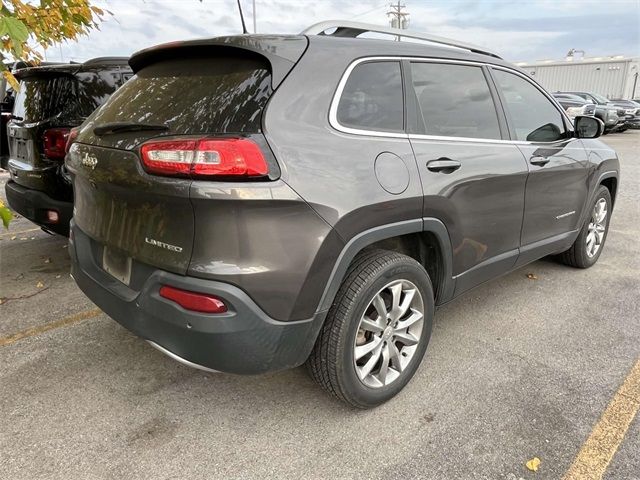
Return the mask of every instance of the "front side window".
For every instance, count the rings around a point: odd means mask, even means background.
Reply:
[[[337,109],[337,120],[342,126],[359,129],[376,131],[397,132],[403,132],[404,115],[402,77],[400,63],[391,61],[383,62],[368,62],[357,65],[350,74],[343,91]]]
[[[519,76],[502,70],[493,70],[493,73],[505,100],[505,107],[516,134],[516,140],[536,142],[553,142],[567,137],[567,135],[562,116],[549,99],[537,88],[532,84]]]
[[[480,67],[461,65],[416,62],[411,64],[413,84],[419,108],[418,114],[423,123],[427,135],[495,139],[501,138],[497,112],[485,77]]]

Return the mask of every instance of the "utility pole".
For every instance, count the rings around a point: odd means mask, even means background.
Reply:
[[[399,0],[398,0],[397,4],[391,4],[390,6],[391,10],[387,12],[387,16],[389,17],[390,21],[390,25],[392,28],[403,29],[407,29],[409,25],[409,13],[402,10],[406,8],[406,5],[402,5]],[[400,41],[400,37],[396,36],[396,41]]]
[[[253,0],[252,8],[253,18],[253,26],[254,34],[257,33],[256,11],[256,0]]]

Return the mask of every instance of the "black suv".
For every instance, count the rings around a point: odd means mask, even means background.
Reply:
[[[5,185],[7,200],[12,209],[48,231],[68,236],[73,209],[73,196],[71,184],[63,169],[66,144],[72,128],[78,126],[118,88],[132,75],[126,58],[113,58],[97,58],[81,64],[73,63],[26,68],[15,71],[15,76],[20,82],[20,90],[15,97],[12,114],[7,126],[9,157],[7,165],[12,179]]]
[[[138,52],[129,61],[136,75],[82,125],[65,161],[74,181],[75,211],[70,239],[73,277],[81,289],[106,313],[174,359],[194,367],[243,374],[254,374],[307,364],[312,376],[331,394],[362,409],[380,404],[400,391],[417,370],[430,338],[435,308],[482,283],[547,255],[556,254],[568,265],[584,268],[594,265],[602,251],[618,185],[619,165],[616,153],[597,139],[603,124],[591,116],[576,117],[574,125],[554,99],[523,72],[481,48],[450,41],[456,48],[355,37],[367,30],[406,36],[409,32],[347,22],[336,25],[326,21],[298,35],[242,35],[168,44]]]

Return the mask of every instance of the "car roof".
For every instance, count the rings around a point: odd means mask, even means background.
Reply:
[[[99,57],[80,63],[73,62],[60,64],[49,64],[42,66],[22,68],[13,73],[18,79],[50,73],[54,74],[56,73],[73,75],[82,71],[93,70],[103,68],[117,67],[122,69],[129,70],[128,61],[128,57]]]
[[[328,35],[264,35],[242,34],[162,44],[136,52],[131,57],[129,62],[135,71],[141,68],[150,60],[164,50],[170,50],[176,48],[201,47],[223,45],[247,49],[267,55],[274,52],[273,45],[277,45],[276,55],[295,62],[298,58],[297,53],[296,41],[307,38],[310,43],[316,44],[328,49],[333,49],[338,53],[350,55],[355,59],[364,56],[398,56],[444,58],[456,60],[462,60],[506,66],[518,70],[515,66],[497,57],[488,54],[476,53],[460,48],[440,46],[423,42],[409,41],[398,42],[382,39],[368,38],[336,37]],[[289,44],[291,49],[282,47]]]

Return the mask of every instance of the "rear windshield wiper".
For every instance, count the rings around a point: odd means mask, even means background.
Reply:
[[[23,117],[12,115],[10,115],[10,119],[13,120],[23,121],[24,119]]]
[[[162,131],[170,129],[166,125],[158,124],[149,124],[134,122],[109,122],[93,128],[93,133],[99,136],[117,133],[120,132],[147,131]]]

